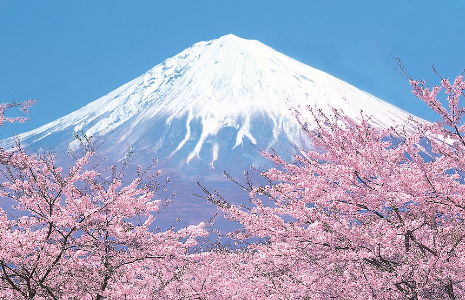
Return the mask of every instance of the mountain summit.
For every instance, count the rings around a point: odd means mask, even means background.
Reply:
[[[198,43],[156,66],[144,74],[80,109],[55,121],[20,135],[23,145],[34,148],[49,148],[59,150],[78,147],[72,132],[81,130],[88,135],[105,138],[106,142],[100,150],[115,158],[122,158],[132,146],[135,152],[168,161],[171,166],[180,166],[200,161],[213,168],[222,157],[246,157],[246,164],[254,164],[256,148],[265,150],[283,143],[301,145],[305,138],[289,107],[305,107],[309,105],[328,112],[333,107],[342,110],[351,117],[358,118],[361,110],[372,117],[372,122],[378,126],[389,126],[406,123],[409,114],[402,110],[323,72],[292,59],[255,40],[247,40],[230,34],[215,40]],[[3,142],[7,146],[13,144],[10,139]]]

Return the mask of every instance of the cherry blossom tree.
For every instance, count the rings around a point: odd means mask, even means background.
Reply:
[[[290,162],[273,153],[264,154],[277,165],[262,174],[269,184],[242,186],[249,191],[251,207],[231,205],[219,196],[204,189],[207,198],[225,212],[229,219],[240,222],[243,228],[229,234],[245,247],[226,248],[221,245],[195,251],[199,238],[208,236],[204,223],[176,230],[153,230],[151,225],[162,202],[155,199],[158,187],[138,176],[126,184],[121,173],[106,174],[97,170],[90,162],[94,154],[92,148],[86,150],[69,170],[57,166],[53,155],[29,155],[20,147],[8,152],[0,148],[1,196],[14,202],[14,210],[0,209],[0,299],[413,299],[460,299],[465,297],[465,225],[463,216],[465,208],[465,126],[462,121],[465,110],[459,103],[465,89],[463,77],[459,76],[452,82],[443,78],[441,85],[428,89],[424,82],[410,80],[414,94],[438,113],[442,121],[433,124],[412,122],[411,126],[392,128],[376,128],[366,115],[356,122],[337,110],[330,116],[309,108],[314,121],[311,126],[297,110],[296,116],[312,141],[312,149],[303,151]],[[445,91],[448,108],[444,107],[439,99],[441,90]],[[0,106],[1,120],[15,121],[23,120],[3,118],[6,106]]]
[[[154,220],[154,215],[162,201],[154,199],[158,186],[144,182],[140,175],[124,186],[122,176],[106,176],[88,164],[94,152],[88,150],[67,172],[56,166],[53,155],[30,155],[18,147],[11,152],[0,150],[0,170],[4,177],[0,187],[1,196],[10,199],[15,205],[14,210],[0,209],[0,299],[136,299],[173,299],[183,292],[181,286],[182,280],[193,260],[187,249],[197,244],[196,237],[207,235],[203,223],[178,230],[150,230],[149,226]],[[3,111],[10,105],[2,105],[0,113],[3,121]],[[21,121],[24,119],[5,119],[9,121]]]
[[[464,182],[465,160],[465,126],[462,121],[465,110],[459,103],[465,89],[465,83],[461,75],[452,82],[444,78],[440,85],[428,90],[425,83],[412,80],[413,93],[438,113],[443,121],[434,123],[416,123],[414,127],[380,128],[370,125],[370,118],[365,116],[359,121],[354,121],[336,109],[331,117],[319,111],[311,110],[316,126],[312,127],[297,112],[297,117],[313,142],[313,150],[307,150],[289,162],[274,154],[265,154],[277,165],[262,174],[270,184],[248,188],[253,207],[231,205],[207,192],[207,197],[232,219],[240,222],[244,228],[235,234],[236,238],[245,239],[252,237],[264,238],[268,242],[252,244],[248,248],[249,258],[240,261],[236,267],[258,292],[253,298],[262,299],[459,299],[465,298],[465,226],[463,217],[465,212],[465,186]],[[445,108],[439,99],[441,90],[445,91],[449,108]]]

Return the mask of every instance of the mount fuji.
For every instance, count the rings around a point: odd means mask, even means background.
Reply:
[[[58,152],[79,147],[72,132],[81,131],[95,138],[105,140],[99,151],[116,160],[122,159],[131,148],[139,163],[150,162],[153,157],[158,158],[165,173],[174,174],[183,180],[196,181],[218,181],[222,170],[241,173],[250,166],[264,162],[259,150],[283,147],[288,149],[290,144],[301,146],[309,142],[293,114],[292,108],[311,106],[329,113],[333,107],[356,119],[360,117],[360,111],[369,116],[374,126],[385,127],[408,123],[410,114],[355,87],[330,75],[299,62],[255,40],[248,40],[229,34],[218,39],[199,43],[166,60],[140,76],[78,110],[57,120],[31,131],[18,135],[22,145],[32,149],[51,149]],[[2,147],[10,147],[15,142],[11,138],[4,141]]]

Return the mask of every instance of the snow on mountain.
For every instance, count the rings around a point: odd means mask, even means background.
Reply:
[[[20,135],[22,145],[35,150],[54,150],[58,153],[78,147],[73,131],[82,131],[98,140],[105,140],[99,150],[112,164],[123,158],[133,148],[135,163],[145,165],[156,157],[163,175],[173,177],[174,190],[178,190],[181,200],[170,207],[172,218],[180,217],[191,223],[208,220],[216,211],[216,207],[198,200],[192,193],[198,193],[197,180],[211,190],[219,189],[226,199],[235,202],[246,201],[248,196],[222,176],[221,172],[225,170],[237,178],[252,165],[257,166],[267,161],[260,155],[260,151],[274,148],[292,151],[291,144],[302,146],[309,141],[293,115],[292,108],[311,106],[329,113],[332,107],[342,110],[354,118],[359,118],[361,110],[372,117],[372,124],[382,127],[408,123],[408,113],[330,75],[292,59],[255,40],[246,40],[230,34],[215,40],[198,43],[156,66],[144,74],[78,110],[50,123]],[[6,139],[2,146],[7,148],[14,144],[13,139]]]
[[[20,135],[21,144],[36,148],[66,149],[78,147],[72,132],[81,130],[95,137],[105,137],[107,141],[102,150],[116,158],[122,158],[131,146],[141,153],[149,153],[163,159],[171,160],[175,157],[179,164],[191,162],[203,158],[212,166],[223,154],[251,143],[262,150],[275,146],[282,139],[300,146],[305,138],[289,108],[312,106],[328,112],[332,106],[357,119],[362,109],[365,114],[373,116],[373,122],[379,126],[388,126],[405,123],[409,117],[408,113],[400,109],[323,72],[292,59],[255,40],[246,40],[230,34],[215,40],[198,43],[156,66],[144,74],[80,109],[55,121]],[[13,143],[10,139],[3,142],[6,147]]]

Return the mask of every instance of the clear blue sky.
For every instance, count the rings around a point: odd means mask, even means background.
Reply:
[[[29,130],[54,120],[79,108],[138,76],[157,64],[199,41],[214,39],[229,33],[245,38],[256,39],[287,55],[333,75],[406,110],[429,120],[435,120],[434,114],[412,96],[408,82],[398,74],[393,56],[400,57],[414,78],[423,78],[435,84],[440,81],[430,68],[433,63],[443,77],[455,77],[465,69],[465,1],[393,0],[386,1],[366,0],[285,0],[133,0],[66,1],[62,0],[0,0],[0,82],[1,102],[37,98],[38,102],[31,110],[31,121],[26,124],[2,129],[2,139],[14,132]]]

